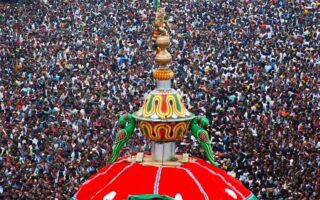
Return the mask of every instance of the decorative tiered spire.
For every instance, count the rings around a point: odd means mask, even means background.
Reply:
[[[154,39],[156,43],[157,53],[155,59],[156,63],[160,65],[160,66],[153,74],[154,78],[159,81],[171,80],[174,76],[174,74],[172,70],[167,66],[171,61],[171,55],[167,50],[167,48],[170,44],[170,40],[168,32],[166,29],[165,12],[164,8],[159,8],[156,14],[155,25],[155,29],[153,35],[153,41]],[[159,83],[158,81],[158,85],[159,87]]]
[[[159,67],[154,71],[153,75],[157,82],[157,88],[146,95],[145,99],[139,110],[133,114],[129,114],[120,118],[118,123],[125,127],[118,131],[113,151],[111,162],[115,161],[119,155],[121,149],[134,132],[134,128],[137,124],[146,138],[152,141],[152,157],[154,161],[167,161],[175,157],[175,142],[183,140],[188,130],[190,129],[193,135],[198,141],[205,152],[209,161],[214,165],[218,165],[214,160],[214,155],[212,151],[211,144],[208,133],[205,129],[209,123],[208,119],[202,116],[196,117],[193,113],[189,112],[185,106],[181,96],[179,92],[171,88],[171,80],[174,76],[173,72],[168,66],[172,58],[167,48],[170,44],[170,40],[168,32],[166,29],[165,11],[163,8],[159,8],[156,13],[155,26],[152,39],[155,43],[157,54],[156,52],[155,60]]]

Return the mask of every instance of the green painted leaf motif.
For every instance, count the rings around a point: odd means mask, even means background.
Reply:
[[[145,135],[148,135],[149,134],[148,131],[146,127],[144,127],[144,131]]]
[[[178,135],[181,136],[183,132],[182,128],[179,128],[178,131]]]
[[[147,111],[150,112],[152,108],[153,101],[154,95],[151,94],[149,98],[149,102],[147,107]]]
[[[181,107],[179,99],[177,95],[174,95],[175,100],[176,102],[176,106],[179,112],[181,112]]]

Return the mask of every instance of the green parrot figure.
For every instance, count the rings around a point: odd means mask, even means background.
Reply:
[[[128,140],[129,140],[133,133],[135,129],[136,123],[136,121],[132,115],[133,114],[126,114],[120,116],[118,122],[121,128],[122,127],[124,128],[120,130],[119,130],[116,135],[116,139],[114,143],[113,148],[112,154],[109,162],[112,163],[114,163],[117,159],[119,157],[120,151]]]
[[[200,144],[201,148],[203,149],[208,160],[212,165],[217,166],[218,166],[218,163],[215,161],[213,151],[211,146],[211,142],[209,139],[208,132],[205,130],[209,124],[209,120],[206,117],[202,116],[203,117],[199,116],[193,119],[191,123],[191,130],[192,134],[197,140]]]

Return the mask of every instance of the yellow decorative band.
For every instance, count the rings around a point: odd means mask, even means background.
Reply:
[[[156,122],[140,121],[138,125],[142,133],[145,135],[147,139],[149,139],[153,141],[182,141],[189,127],[190,121],[186,121],[177,123],[173,122],[172,123],[168,122]]]
[[[141,110],[139,110],[140,116],[142,115],[145,119],[151,117],[155,119],[180,118],[181,118],[189,116],[185,107],[179,94],[155,94],[157,95],[150,94],[146,99],[143,105]]]
[[[153,74],[154,78],[157,80],[169,80],[173,78],[174,76],[174,74],[172,70],[168,68],[160,68],[156,70]]]

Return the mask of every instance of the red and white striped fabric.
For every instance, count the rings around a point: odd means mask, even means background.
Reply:
[[[179,167],[153,166],[145,166],[135,162],[129,163],[126,159],[122,158],[113,164],[107,165],[81,185],[75,197],[78,200],[103,200],[107,196],[112,194],[114,200],[120,200],[127,199],[129,195],[155,194],[164,195],[174,198],[179,193],[183,200],[210,200],[214,199],[229,200],[252,199],[257,199],[254,195],[237,180],[230,176],[223,170],[213,166],[203,160],[197,158],[195,162],[186,163]]]

